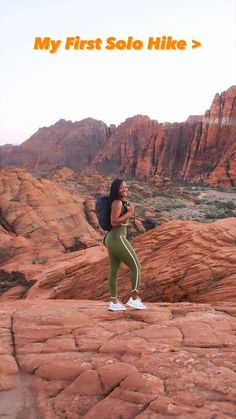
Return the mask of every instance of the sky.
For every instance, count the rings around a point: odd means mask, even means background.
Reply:
[[[101,120],[107,124],[119,124],[128,118],[138,114],[146,115],[160,122],[182,122],[190,115],[201,115],[209,108],[216,93],[221,93],[236,83],[236,0],[86,0],[0,0],[0,144],[20,144],[31,136],[41,127],[49,126],[61,119],[76,121],[89,117]],[[171,36],[175,40],[186,40],[186,50],[147,50],[149,37],[158,38]],[[86,50],[65,49],[66,38],[78,36],[84,40],[102,39],[101,49]],[[109,50],[105,48],[109,37],[127,41],[129,36],[144,43],[142,49]],[[47,50],[34,50],[35,37],[48,38],[62,41],[56,53],[51,53]],[[192,40],[200,41],[202,46],[192,49]]]

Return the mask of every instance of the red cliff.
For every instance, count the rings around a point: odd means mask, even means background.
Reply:
[[[236,186],[235,156],[236,150],[236,86],[233,86],[221,95],[216,94],[211,107],[205,114],[200,124],[198,124],[191,142],[189,143],[183,168],[179,178],[186,180],[191,180],[195,182],[203,182],[206,184],[229,186]]]
[[[28,140],[18,147],[9,146],[0,147],[0,167],[24,167],[32,171],[48,170],[61,165],[78,169],[95,169],[105,174],[120,174],[134,176],[142,180],[156,175],[162,177],[190,182],[229,187],[236,186],[235,156],[236,152],[236,86],[233,86],[220,95],[216,94],[211,107],[203,116],[191,116],[183,123],[160,123],[145,116],[140,115],[129,118],[117,127],[113,126],[108,127],[102,122],[89,118],[79,122],[74,122],[61,120],[49,128],[42,128]]]
[[[235,155],[236,151],[236,86],[233,86],[221,95],[217,94],[214,99],[210,110],[205,113],[204,117],[193,116],[188,118],[185,123],[167,123],[161,124],[144,116],[138,116],[128,119],[118,127],[109,140],[105,151],[103,150],[94,158],[93,163],[97,169],[109,174],[112,167],[123,174],[136,176],[140,179],[146,179],[154,175],[191,182],[209,184],[215,186],[221,185],[227,187],[236,185]]]

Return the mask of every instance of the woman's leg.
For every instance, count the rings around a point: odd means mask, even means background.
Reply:
[[[122,235],[120,235],[119,251],[118,251],[117,255],[121,261],[128,265],[131,270],[131,285],[132,291],[131,291],[134,298],[137,296],[138,291],[140,283],[141,275],[141,268],[139,260],[135,252],[135,251],[129,241]]]
[[[110,252],[108,253],[109,257],[109,262],[110,268],[109,275],[108,280],[109,278],[109,283],[110,291],[113,302],[116,302],[117,296],[117,273],[121,263],[121,261]]]

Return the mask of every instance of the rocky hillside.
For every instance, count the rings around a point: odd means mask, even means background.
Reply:
[[[36,265],[43,265],[49,260],[55,260],[63,254],[79,250],[96,245],[101,243],[102,233],[94,226],[88,222],[85,208],[84,201],[77,192],[69,191],[57,183],[47,179],[37,178],[33,176],[25,170],[21,169],[15,170],[0,170],[0,194],[1,198],[0,207],[0,264],[1,266],[10,259],[12,264],[17,259],[21,266],[21,272],[24,265],[29,264],[32,268]]]
[[[203,303],[207,302],[236,301],[236,255],[235,248],[236,226],[236,218],[229,218],[209,224],[203,224],[191,222],[175,221],[168,222],[143,234],[132,241],[134,247],[140,259],[142,268],[142,283],[141,287],[142,297],[145,301],[160,301],[171,302],[186,301]],[[35,284],[28,292],[27,298],[86,299],[102,300],[109,298],[108,281],[108,268],[107,257],[94,262],[77,264],[72,264],[68,270],[63,266],[48,273],[45,278]],[[119,297],[124,301],[128,298],[130,290],[130,273],[127,267],[123,265],[118,276],[118,289]]]
[[[147,303],[147,310],[141,312],[130,308],[124,313],[109,313],[105,302],[40,300],[36,302],[24,301],[1,303],[0,319],[0,409],[2,418],[88,419],[151,418],[160,419],[173,417],[190,419],[231,418],[235,417],[236,377],[235,368],[236,332],[235,305],[225,304],[212,305],[183,303],[169,304]]]
[[[83,172],[65,168],[51,171],[51,179],[33,176],[24,169],[0,170],[0,300],[8,298],[23,298],[33,283],[37,283],[28,294],[30,298],[34,295],[52,298],[100,298],[108,296],[107,279],[108,270],[105,247],[101,245],[104,232],[98,228],[95,212],[95,195],[107,193],[111,179],[103,177],[97,173],[87,177]],[[166,301],[192,300],[206,298],[203,302],[227,297],[229,293],[235,296],[232,284],[235,271],[232,267],[236,260],[227,253],[234,254],[236,202],[236,198],[232,192],[208,191],[200,193],[194,189],[192,193],[182,188],[173,188],[166,180],[162,186],[158,179],[154,179],[158,184],[154,182],[152,186],[144,182],[130,181],[129,197],[136,207],[135,226],[132,222],[129,231],[129,239],[136,237],[134,244],[142,261],[145,298],[155,301],[159,299]],[[125,293],[129,288],[129,274],[123,270],[121,288]],[[94,287],[86,286],[92,278],[98,278],[100,292],[94,294]],[[209,225],[216,218],[223,220]],[[198,275],[202,280],[197,289]],[[223,258],[221,265],[217,257]],[[95,263],[105,257],[102,263]],[[206,291],[204,283],[209,284]],[[78,288],[82,277],[82,286]],[[218,195],[221,200],[215,200]],[[156,226],[160,226],[151,232]],[[222,293],[218,294],[219,288]]]
[[[160,123],[145,116],[138,115],[128,119],[117,127],[113,126],[107,127],[105,123],[89,118],[79,122],[74,122],[61,120],[51,127],[39,129],[32,137],[17,147],[7,145],[0,148],[0,167],[23,167],[33,171],[47,170],[62,165],[72,168],[90,170],[95,169],[104,174],[114,175],[115,173],[135,177],[142,180],[147,179],[155,175],[176,180],[228,187],[236,186],[236,141],[236,86],[233,86],[224,92],[216,95],[210,108],[203,116],[191,116],[183,123]]]

